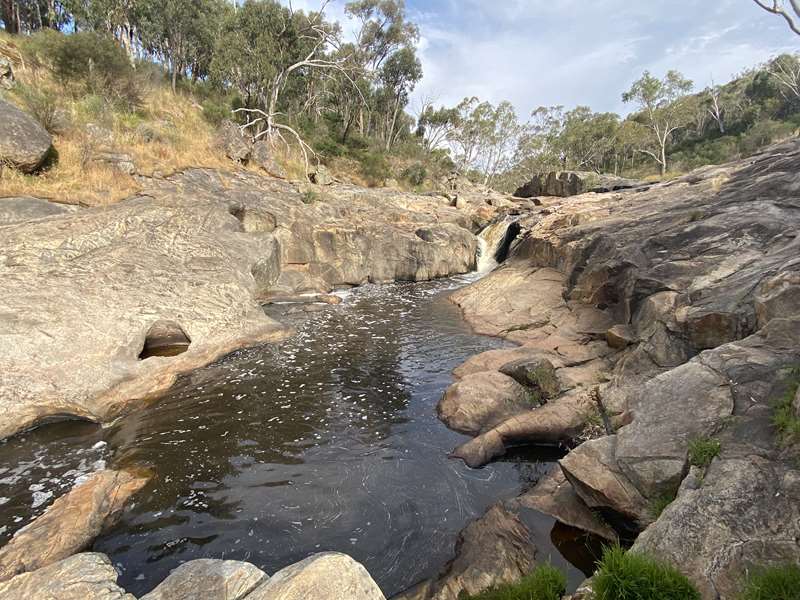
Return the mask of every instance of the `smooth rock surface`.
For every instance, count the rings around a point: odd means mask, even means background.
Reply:
[[[8,102],[0,99],[0,162],[15,168],[25,173],[33,173],[41,166],[50,151],[52,144],[52,139],[50,135],[35,119]]]
[[[44,199],[29,197],[7,197],[5,198],[0,198],[0,227],[13,224],[52,216],[73,213],[79,209],[75,206],[55,203]]]
[[[268,579],[267,574],[250,563],[231,560],[209,559],[197,559],[185,563],[177,568],[151,592],[143,596],[139,600],[192,600],[203,598],[210,600],[239,600],[243,598]]]
[[[135,600],[134,596],[127,593],[116,584],[118,573],[105,555],[96,553],[83,553],[74,555],[32,572],[20,574],[7,581],[0,582],[0,597],[6,600]]]
[[[532,401],[529,392],[512,378],[498,372],[488,371],[468,375],[448,388],[437,406],[437,415],[451,429],[470,435],[476,435],[494,427],[512,416],[529,411],[536,406]]]
[[[326,600],[385,600],[384,595],[363,566],[348,556],[340,553],[328,552],[310,556],[304,560],[280,570],[247,596],[247,600],[299,600],[303,599]]]
[[[111,525],[133,495],[147,483],[149,477],[125,471],[104,470],[94,473],[63,496],[59,498],[37,519],[18,531],[9,542],[0,549],[0,580],[7,580],[16,575],[45,567],[88,548],[103,529]]]

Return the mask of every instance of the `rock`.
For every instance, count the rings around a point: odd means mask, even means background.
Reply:
[[[536,405],[532,400],[529,392],[509,376],[496,372],[488,371],[469,375],[449,387],[437,406],[437,415],[451,429],[470,435],[476,435],[494,427],[511,417],[531,410]]]
[[[608,329],[606,333],[606,340],[609,346],[616,349],[624,349],[629,345],[635,343],[636,339],[634,332],[629,326],[617,324]]]
[[[68,205],[55,203],[44,199],[29,197],[9,197],[7,198],[0,198],[0,226],[29,221],[42,218],[53,216],[73,213],[77,211],[79,207]]]
[[[18,531],[8,543],[0,549],[0,580],[7,580],[16,575],[46,567],[90,546],[103,529],[113,524],[125,506],[130,497],[147,483],[148,477],[125,471],[104,470],[94,473],[52,504],[43,515]]]
[[[337,305],[342,303],[342,298],[334,294],[320,294],[315,297],[315,301],[320,302],[331,305]]]
[[[304,560],[280,570],[247,596],[247,600],[297,600],[309,598],[316,600],[385,600],[384,595],[362,565],[346,555],[332,552],[311,555]]]
[[[320,164],[313,168],[308,174],[312,183],[322,186],[327,186],[333,184],[333,179],[325,166]]]
[[[250,157],[250,162],[258,166],[268,174],[281,179],[287,179],[287,174],[284,168],[275,161],[270,143],[264,140],[258,140],[253,145]]]
[[[105,151],[97,151],[92,154],[91,161],[108,167],[117,172],[128,175],[132,175],[136,172],[136,168],[133,159],[131,155],[123,152]]]
[[[49,133],[36,121],[30,116],[4,100],[0,99],[0,163],[4,163],[25,173],[33,173],[42,165],[49,154],[52,146],[52,139]]]
[[[630,529],[630,525],[642,527],[648,522],[648,505],[646,500],[625,476],[614,459],[618,436],[608,436],[585,442],[567,454],[559,463],[564,474],[578,495],[589,508],[599,509],[606,519],[619,529]]]
[[[18,575],[7,581],[0,582],[0,596],[5,600],[135,600],[134,596],[129,594],[116,584],[118,573],[105,555],[97,553],[80,553],[34,571]]]
[[[529,388],[534,396],[539,398],[539,404],[555,398],[560,394],[561,390],[554,366],[549,360],[539,357],[518,359],[505,364],[500,367],[499,371],[512,378],[520,384]]]
[[[537,550],[530,541],[530,533],[519,517],[499,503],[491,507],[482,517],[468,525],[459,535],[455,551],[455,557],[438,577],[392,599],[395,600],[455,600],[480,593],[491,587],[516,581],[534,569]]]
[[[581,433],[585,427],[586,416],[590,410],[586,399],[577,395],[564,397],[540,407],[512,417],[455,449],[451,456],[464,460],[468,466],[475,468],[485,465],[492,460],[505,454],[507,448],[514,445],[529,444],[551,445],[572,443]]]
[[[533,509],[548,515],[565,524],[613,542],[618,541],[617,533],[608,525],[597,517],[579,497],[572,486],[567,480],[562,470],[556,467],[544,477],[539,480],[532,490],[524,493],[508,503],[515,508],[526,508]]]
[[[565,197],[577,195],[592,191],[601,193],[628,189],[643,186],[643,182],[619,177],[607,174],[599,174],[592,172],[562,171],[537,174],[527,183],[516,190],[513,195],[519,198],[528,198],[538,196],[550,196]]]
[[[230,120],[225,120],[220,124],[215,136],[215,143],[218,148],[222,150],[227,157],[237,163],[243,164],[247,162],[250,156],[252,149],[252,142],[244,136],[238,126]]]
[[[8,90],[14,87],[15,83],[15,79],[11,62],[7,58],[0,56],[0,88]]]
[[[796,417],[800,419],[800,388],[798,388],[797,392],[793,401],[792,407]]]
[[[114,135],[112,130],[106,127],[90,122],[84,128],[86,136],[91,146],[95,148],[100,148],[110,150],[114,145]]]
[[[632,550],[644,551],[679,568],[698,588],[704,599],[736,600],[740,595],[742,575],[756,567],[796,563],[800,548],[800,480],[796,471],[759,456],[750,455],[742,458],[715,460],[708,469],[700,485],[694,489],[682,488],[676,499],[664,510],[659,519],[641,534],[634,545]]]
[[[207,559],[196,559],[183,564],[172,571],[169,576],[152,591],[139,600],[194,600],[201,597],[211,600],[240,600],[269,579],[266,573],[249,563],[231,560]]]

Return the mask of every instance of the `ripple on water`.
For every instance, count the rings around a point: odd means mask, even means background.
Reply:
[[[37,430],[0,448],[0,535],[8,536],[42,510],[80,476],[105,464],[147,463],[155,467],[156,475],[118,525],[95,542],[95,550],[107,553],[122,572],[120,582],[135,595],[150,590],[181,562],[205,556],[249,560],[271,573],[318,550],[345,551],[363,563],[389,596],[436,572],[452,555],[457,532],[499,498],[512,496],[541,475],[556,457],[532,463],[512,459],[472,471],[446,454],[466,438],[445,428],[435,417],[435,404],[451,380],[451,370],[472,354],[504,345],[502,341],[472,334],[445,293],[466,283],[466,277],[427,283],[367,286],[348,292],[344,303],[307,316],[289,317],[298,333],[283,343],[242,350],[181,380],[165,399],[105,430],[83,424],[67,424]],[[548,540],[541,540],[540,550],[553,547]]]

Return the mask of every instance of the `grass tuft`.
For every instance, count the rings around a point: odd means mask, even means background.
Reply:
[[[787,564],[756,569],[747,577],[742,593],[738,596],[738,600],[800,600],[800,566],[792,564]]]
[[[687,578],[676,569],[641,553],[627,552],[618,546],[611,546],[605,550],[592,584],[596,600],[700,600],[700,594]]]
[[[667,492],[651,500],[649,507],[649,512],[652,519],[657,520],[666,508],[676,499],[676,492]]]
[[[561,571],[550,565],[539,565],[530,574],[513,584],[507,584],[496,587],[474,596],[470,596],[468,600],[559,600],[566,591],[566,577]]]
[[[690,440],[688,451],[689,463],[694,466],[704,469],[708,467],[714,458],[719,455],[721,448],[721,443],[717,439],[710,437],[700,437]]]
[[[793,404],[795,397],[800,386],[800,367],[795,367],[790,369],[785,381],[787,387],[785,393],[775,402],[772,421],[777,430],[780,443],[785,446],[788,446],[800,441],[800,419],[795,412]]]

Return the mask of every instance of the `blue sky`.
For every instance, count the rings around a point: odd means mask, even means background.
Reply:
[[[596,110],[626,112],[619,96],[646,68],[659,76],[671,67],[680,70],[702,90],[712,79],[721,84],[739,72],[781,52],[800,50],[800,38],[791,33],[782,20],[761,10],[752,0],[406,0],[410,18],[421,27],[420,53],[425,77],[414,92],[411,111],[427,98],[451,106],[467,95],[492,101],[511,100],[522,118],[537,106],[560,104],[570,108],[583,103]],[[326,13],[343,22],[345,0],[334,0]],[[313,0],[294,0],[295,7],[318,6]],[[345,20],[344,30],[352,29]]]

